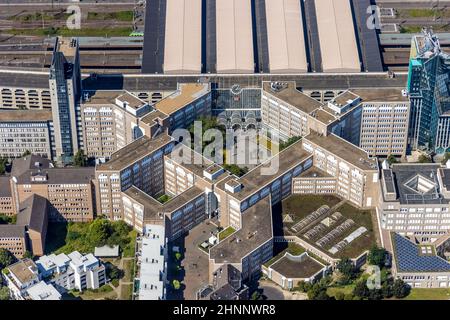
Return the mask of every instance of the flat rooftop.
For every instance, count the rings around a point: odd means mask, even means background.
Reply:
[[[242,228],[237,231],[210,249],[209,253],[210,257],[216,264],[225,263],[240,263],[243,258],[262,245],[273,238],[272,221],[272,211],[270,197],[267,196],[245,211],[245,213],[241,215],[242,223],[241,222]]]
[[[158,110],[154,109],[142,118],[141,117],[141,122],[142,122],[149,125],[153,125],[155,121],[159,118],[159,119],[163,119],[167,118],[167,115],[162,112]]]
[[[339,95],[335,98],[330,101],[341,105],[345,105],[349,103],[349,101],[353,101],[359,97],[359,96],[355,94],[350,91],[345,91],[345,92]]]
[[[86,105],[90,105],[90,104],[94,105],[113,104],[115,105],[115,99],[124,93],[124,91],[122,90],[99,90],[97,91],[89,91],[89,99],[81,103],[81,104]]]
[[[450,200],[443,197],[440,191],[438,177],[438,170],[442,167],[438,164],[393,164],[390,170],[383,170],[383,177],[385,180],[388,193],[389,192],[396,192],[397,198],[395,201],[398,201],[402,204],[446,204],[450,202]]]
[[[128,106],[136,110],[143,106],[147,104],[147,103],[137,97],[133,95],[128,92],[126,92],[117,97],[117,100],[122,101],[120,102],[124,103],[126,102]]]
[[[51,110],[0,110],[0,122],[43,122],[52,120],[52,114]]]
[[[183,84],[179,84],[177,91],[162,100],[158,102],[154,105],[155,109],[160,111],[167,115],[169,115],[177,111],[183,107],[191,103],[199,98],[205,94],[209,92],[209,84],[191,83],[185,83]]]
[[[307,170],[303,171],[299,176],[301,178],[328,178],[332,177],[331,175],[324,171],[316,167],[313,166]]]
[[[286,252],[284,256],[280,259],[268,267],[278,272],[283,276],[287,278],[309,278],[313,276],[323,269],[325,267],[311,257],[304,253],[301,259],[299,259]]]
[[[91,180],[95,179],[95,168],[91,167],[80,167],[78,168],[72,167],[68,168],[59,168],[37,169],[30,169],[26,172],[20,176],[16,176],[18,184],[89,184]],[[32,178],[39,176],[45,177],[47,179],[38,179],[33,181]]]
[[[26,283],[33,280],[38,278],[37,271],[37,266],[31,259],[27,258],[22,260],[21,260],[7,267],[8,270],[22,283]]]
[[[409,98],[402,93],[402,88],[372,88],[368,89],[357,88],[353,89],[350,89],[353,93],[357,95],[361,98],[363,102],[409,102]]]
[[[171,213],[184,205],[190,201],[196,198],[204,193],[203,190],[195,186],[190,188],[177,196],[172,198],[167,202],[163,204],[141,190],[134,186],[133,186],[122,193],[144,206],[144,222],[159,220],[163,218],[162,214],[168,213],[167,214]]]
[[[274,96],[279,99],[284,101],[303,112],[309,114],[321,107],[322,103],[297,90],[295,82],[288,81],[290,82],[282,82],[283,86],[280,90],[273,90],[271,86],[271,82],[263,82],[263,90]]]
[[[274,180],[283,175],[289,170],[311,157],[313,156],[302,148],[302,141],[298,141],[289,147],[283,150],[278,154],[268,160],[257,167],[253,169],[243,176],[239,178],[232,176],[226,178],[219,182],[216,186],[222,190],[226,190],[224,185],[231,180],[236,180],[244,187],[238,192],[234,193],[226,192],[240,201],[245,199],[270,183]],[[274,157],[278,157],[278,170],[273,174],[262,174],[263,167],[267,170],[269,169],[269,165]]]
[[[96,169],[98,171],[112,171],[121,170],[129,166],[135,162],[146,156],[170,143],[172,138],[168,135],[164,133],[152,139],[146,136],[144,136],[134,141],[111,155],[111,159],[105,163],[98,165]]]
[[[312,132],[307,136],[303,139],[304,143],[311,142],[317,145],[327,151],[357,167],[362,170],[377,171],[377,163],[376,159],[369,158],[367,152],[340,138],[333,134],[326,136],[322,136],[317,133]]]

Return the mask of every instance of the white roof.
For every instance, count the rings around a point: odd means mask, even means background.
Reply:
[[[254,73],[254,68],[253,39],[252,30],[251,0],[216,0],[216,15],[217,73]]]
[[[30,288],[26,290],[28,294],[32,300],[61,300],[61,294],[56,290],[54,286],[50,284],[47,284],[43,281],[41,281]]]
[[[162,299],[164,295],[164,283],[160,279],[160,275],[164,270],[164,255],[161,254],[161,249],[165,244],[165,227],[158,225],[145,225],[145,232],[142,238],[142,246],[140,271],[139,300],[155,300]]]
[[[201,27],[202,19],[202,0],[167,0],[166,13],[165,45],[164,52],[164,73],[201,73],[201,39],[202,31]]]
[[[117,245],[111,247],[107,245],[100,247],[95,247],[94,254],[97,257],[115,257],[119,256],[119,246]]]
[[[291,73],[307,72],[308,67],[307,63],[303,23],[301,8],[299,0],[265,0],[266,11],[268,46],[270,69],[272,73]]]
[[[71,260],[66,254],[62,253],[58,255],[52,254],[45,256],[41,256],[36,262],[36,264],[45,270],[49,270],[58,267],[62,267],[68,264]]]
[[[84,256],[77,251],[74,251],[68,255],[71,260],[70,264],[72,265],[70,266],[78,267],[82,266],[86,268],[90,266],[99,262],[99,260],[91,253],[84,255]]]
[[[315,5],[321,53],[323,72],[360,72],[361,68],[359,58],[352,13],[349,0],[316,0]]]

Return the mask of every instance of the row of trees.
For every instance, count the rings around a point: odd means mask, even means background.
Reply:
[[[3,272],[3,269],[17,261],[16,258],[7,250],[3,248],[0,248],[0,273]],[[10,296],[8,287],[4,285],[2,281],[2,277],[0,275],[0,301],[3,300],[9,300]]]

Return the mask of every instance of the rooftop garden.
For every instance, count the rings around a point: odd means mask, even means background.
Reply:
[[[226,238],[232,234],[236,231],[233,227],[229,226],[218,234],[219,241],[221,241]]]

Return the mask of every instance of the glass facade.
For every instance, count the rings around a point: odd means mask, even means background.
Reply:
[[[423,149],[433,151],[439,154],[450,150],[450,94],[449,90],[450,62],[450,56],[443,52],[441,50],[438,38],[430,32],[425,31],[423,35],[414,37],[412,41],[411,57],[409,67],[407,88],[410,96],[411,104],[410,129],[409,132],[409,142],[412,148],[417,149]]]

